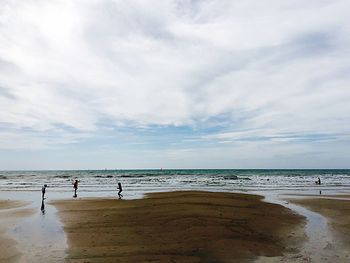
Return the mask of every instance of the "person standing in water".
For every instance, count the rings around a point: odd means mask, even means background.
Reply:
[[[122,188],[120,181],[118,184],[118,188],[116,189],[120,190],[118,192],[119,199],[120,199],[124,196],[122,194],[121,196]]]
[[[80,181],[76,180],[75,180],[73,184],[74,192],[74,196],[72,197],[76,198],[77,196],[78,182]]]
[[[318,179],[315,183],[319,185],[321,185],[321,180],[319,176]]]
[[[42,200],[44,200],[45,199],[45,195],[47,186],[46,183],[42,188]]]

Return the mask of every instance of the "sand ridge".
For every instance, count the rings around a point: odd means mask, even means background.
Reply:
[[[68,236],[69,247],[67,262],[214,262],[241,262],[245,260],[252,260],[259,256],[279,256],[288,250],[288,244],[300,242],[301,237],[296,235],[294,230],[304,221],[302,217],[281,206],[267,203],[261,201],[262,197],[254,195],[223,193],[199,192],[174,192],[149,194],[147,198],[135,200],[93,199],[81,200],[57,201],[52,203],[58,208],[60,216],[65,226],[65,230]]]

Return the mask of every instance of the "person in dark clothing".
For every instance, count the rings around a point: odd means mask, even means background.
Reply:
[[[77,180],[75,180],[73,184],[74,192],[74,196],[72,197],[76,198],[77,197],[77,193],[78,185],[79,181]]]
[[[46,183],[42,188],[42,200],[44,200],[45,199],[45,195],[47,186]]]
[[[122,188],[120,181],[118,184],[118,188],[116,189],[120,190],[118,192],[119,199],[120,199],[124,196],[122,194],[121,196]]]
[[[318,176],[318,179],[315,183],[319,185],[321,185],[321,180]]]

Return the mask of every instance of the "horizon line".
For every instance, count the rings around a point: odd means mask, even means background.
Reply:
[[[140,170],[138,171],[147,170],[165,171],[168,170],[350,170],[350,168],[105,168],[103,169],[7,169],[1,170],[0,168],[0,172],[20,172],[41,171],[135,171]]]

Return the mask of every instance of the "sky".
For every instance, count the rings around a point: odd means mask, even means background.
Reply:
[[[164,168],[350,168],[350,25],[349,20],[350,0],[265,0],[127,0],[2,0],[0,7],[0,170],[39,169],[93,169]]]

